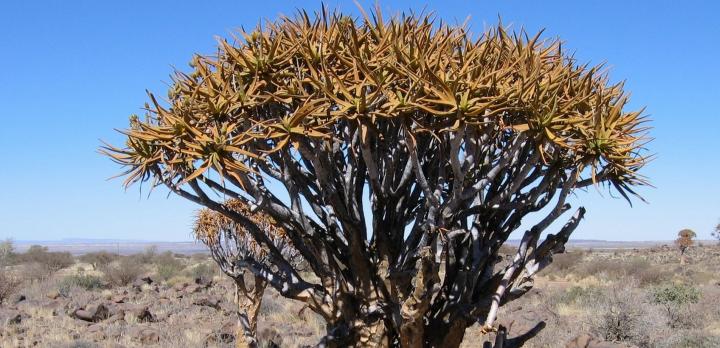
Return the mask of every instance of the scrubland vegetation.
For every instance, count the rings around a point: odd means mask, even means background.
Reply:
[[[54,253],[36,246],[24,253],[14,253],[7,242],[1,246],[11,251],[0,254],[0,325],[0,347],[137,347],[141,346],[214,347],[232,347],[236,345],[237,308],[233,301],[234,285],[232,279],[224,276],[208,254],[184,255],[158,252],[151,248],[140,254],[121,256],[105,252],[91,253],[75,258],[65,253]],[[526,347],[720,347],[720,246],[690,246],[685,252],[686,263],[681,265],[677,246],[630,250],[572,250],[556,256],[553,264],[537,279],[535,287],[528,295],[501,308],[502,325],[509,328],[509,337],[524,333],[541,323],[542,331],[525,343]],[[324,334],[324,320],[296,302],[285,299],[269,287],[264,296],[258,320],[257,336],[260,347],[293,347],[314,346]],[[478,347],[482,342],[494,340],[494,333],[482,334],[480,324],[475,324],[466,335],[461,347]],[[60,265],[48,265],[49,260],[56,260]]]

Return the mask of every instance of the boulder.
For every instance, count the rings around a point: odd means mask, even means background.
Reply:
[[[212,280],[205,277],[197,277],[194,279],[194,283],[199,286],[206,289],[212,286]]]
[[[209,296],[203,296],[196,298],[193,302],[193,304],[200,306],[204,306],[211,307],[215,309],[220,309],[220,300],[216,298]]]
[[[2,322],[5,328],[14,325],[21,324],[22,320],[28,317],[28,315],[22,312],[15,310],[4,310],[0,312],[0,322]]]
[[[84,321],[93,322],[94,320],[92,313],[86,310],[82,309],[78,309],[74,311],[73,316],[74,318],[79,319]]]
[[[110,312],[107,307],[103,303],[89,305],[83,309],[79,309],[75,310],[73,316],[78,319],[89,322],[98,322],[110,318]]]
[[[148,307],[146,306],[137,306],[129,313],[140,322],[154,322],[156,319],[154,315],[150,312]]]

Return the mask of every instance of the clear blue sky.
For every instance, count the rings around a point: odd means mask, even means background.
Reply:
[[[279,13],[291,14],[295,8],[319,9],[320,1],[58,1],[3,1],[0,5],[0,147],[0,239],[39,240],[70,238],[113,238],[159,240],[190,240],[190,227],[194,205],[177,197],[167,197],[166,191],[156,191],[147,199],[136,186],[125,192],[119,180],[106,181],[121,169],[95,152],[101,139],[117,144],[123,140],[112,128],[125,128],[128,114],[138,113],[146,99],[145,88],[164,95],[172,68],[185,69],[193,52],[212,53],[216,35],[226,36],[238,26],[253,27],[260,18],[275,18]],[[632,107],[645,106],[654,121],[650,149],[659,156],[644,172],[658,188],[640,190],[651,204],[636,203],[632,209],[622,200],[600,195],[593,189],[578,196],[589,211],[574,237],[615,240],[672,240],[679,229],[689,227],[706,239],[720,217],[720,59],[720,26],[717,21],[720,8],[715,1],[428,1],[426,7],[450,22],[461,22],[470,15],[472,27],[479,33],[485,24],[495,24],[499,14],[505,23],[532,31],[547,27],[546,37],[560,36],[581,61],[610,63],[613,80],[627,79],[626,88],[633,93]],[[382,1],[381,6],[386,14],[423,7],[419,1]],[[339,6],[343,11],[357,12],[352,2],[327,2],[330,7]]]

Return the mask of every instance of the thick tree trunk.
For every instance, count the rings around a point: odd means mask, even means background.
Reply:
[[[385,347],[398,346],[393,342],[397,341],[394,333],[398,331],[393,327],[387,319],[376,316],[371,319],[357,319],[350,323],[345,322],[329,324],[327,330],[328,334],[324,337],[318,345],[318,347],[336,348],[347,347]]]
[[[238,309],[238,326],[236,338],[236,348],[255,348],[258,346],[256,337],[257,323],[257,319],[261,305],[263,294],[267,284],[262,278],[255,276],[251,288],[245,278],[248,274],[235,278],[236,291],[235,298]]]

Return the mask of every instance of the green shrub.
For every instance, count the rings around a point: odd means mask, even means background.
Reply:
[[[154,262],[156,265],[156,274],[159,278],[163,280],[167,280],[179,274],[184,267],[181,261],[174,257],[173,253],[169,251],[155,257]]]
[[[131,256],[123,257],[117,262],[113,262],[102,269],[106,281],[111,284],[117,286],[123,286],[128,284],[139,277],[144,271],[144,267],[139,261],[139,260]]]
[[[102,288],[104,286],[103,282],[100,278],[96,276],[86,275],[71,275],[63,278],[58,284],[58,292],[64,296],[68,296],[70,291],[74,288],[80,288],[86,290],[94,290]]]
[[[134,257],[139,262],[144,264],[148,264],[153,262],[153,261],[157,255],[157,246],[153,245],[146,247],[145,251],[144,252],[133,255],[130,256]]]
[[[597,298],[602,295],[602,289],[592,286],[586,288],[577,286],[572,286],[574,287],[569,288],[566,292],[562,294],[559,300],[560,303],[573,304],[584,304]]]
[[[94,270],[105,267],[106,266],[118,258],[117,254],[110,253],[106,251],[100,251],[98,252],[94,252],[85,254],[79,257],[80,261],[91,264]]]
[[[5,299],[9,296],[16,291],[20,284],[20,280],[12,274],[8,272],[1,267],[0,268],[0,304],[2,304]]]
[[[215,263],[202,262],[192,267],[188,270],[187,275],[192,278],[196,279],[198,278],[206,280],[212,279],[214,276],[219,274],[219,269]]]
[[[10,238],[0,242],[0,267],[10,265],[13,261],[15,254],[14,243]]]
[[[650,337],[655,337],[657,328],[650,307],[647,303],[643,303],[641,293],[637,292],[635,288],[636,284],[625,284],[614,286],[603,291],[601,295],[589,302],[589,309],[592,333],[607,341],[631,343],[641,347],[652,346]]]
[[[697,303],[700,299],[700,291],[692,286],[680,284],[672,284],[672,285],[656,288],[652,293],[654,302],[663,305],[686,305],[692,303]]]
[[[629,260],[603,259],[594,260],[591,262],[586,262],[573,268],[574,272],[582,277],[595,276],[602,276],[614,280],[618,280],[628,278],[634,278],[639,281],[640,286],[654,285],[664,282],[671,278],[670,273],[642,258],[634,258]]]
[[[654,302],[661,305],[665,308],[668,318],[667,324],[672,328],[692,328],[698,325],[699,317],[688,306],[699,302],[701,294],[699,290],[689,285],[675,284],[666,286],[657,288],[652,291],[652,297]]]
[[[49,252],[47,247],[45,247],[38,245],[33,245],[24,253],[16,255],[19,262],[28,263],[33,263],[39,265],[49,273],[53,273],[61,269],[71,266],[75,261],[72,255],[68,252]]]
[[[568,272],[577,265],[584,259],[585,253],[579,250],[554,255],[553,260],[548,270],[550,272],[555,273],[553,272],[566,273]]]

